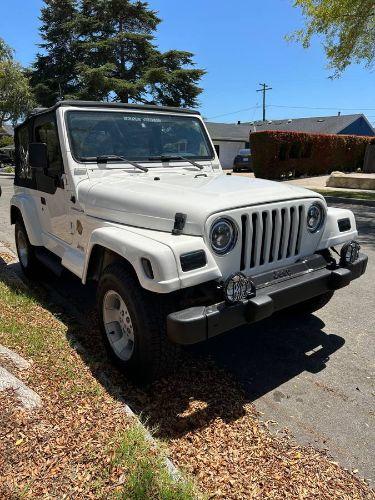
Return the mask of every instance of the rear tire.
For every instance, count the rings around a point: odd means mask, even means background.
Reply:
[[[311,314],[319,310],[327,305],[334,295],[334,291],[330,291],[313,298],[295,305],[288,309],[288,311],[293,311],[294,314],[302,315]]]
[[[29,278],[34,278],[37,274],[40,269],[40,265],[35,255],[35,247],[30,243],[25,226],[22,219],[18,219],[15,224],[15,240],[17,251],[18,257],[23,273]]]
[[[97,302],[99,321],[105,345],[110,356],[118,366],[134,379],[144,382],[152,380],[167,374],[177,366],[179,347],[168,340],[166,332],[166,318],[168,311],[166,297],[151,293],[142,288],[133,272],[121,263],[115,263],[108,266],[104,271],[99,282],[97,294]]]

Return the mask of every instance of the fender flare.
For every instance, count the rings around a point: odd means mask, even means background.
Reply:
[[[93,230],[87,246],[85,259],[82,276],[82,282],[86,283],[90,260],[95,246],[99,246],[103,248],[111,251],[123,258],[132,266],[142,287],[150,291],[158,293],[168,293],[180,289],[181,286],[175,257],[169,246],[163,243],[147,237],[122,228],[114,227],[103,227]],[[151,263],[154,275],[154,279],[147,277],[141,262],[142,257],[148,259]]]
[[[351,210],[338,208],[328,207],[327,212],[327,218],[321,239],[317,250],[323,250],[346,242],[357,238],[358,236],[354,214]],[[351,229],[348,231],[340,232],[337,220],[347,218],[350,220]]]
[[[11,224],[15,224],[14,209],[18,209],[22,217],[30,243],[34,246],[43,246],[44,244],[40,228],[38,212],[32,197],[20,193],[12,196],[10,203],[10,216]]]

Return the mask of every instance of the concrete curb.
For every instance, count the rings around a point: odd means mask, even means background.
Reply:
[[[10,173],[0,172],[0,177],[3,177],[14,178],[15,174],[14,173]]]
[[[157,442],[152,435],[139,418],[127,404],[123,398],[120,399],[123,406],[123,411],[129,416],[139,423],[144,431],[146,440],[149,442],[154,449],[160,449]],[[172,480],[178,481],[184,480],[179,470],[171,460],[167,456],[164,459],[165,466]],[[0,253],[6,253],[13,257],[11,263],[19,262],[15,253],[0,241]],[[101,373],[100,378],[100,382],[106,387],[110,386],[111,382],[105,374],[106,373]],[[80,351],[84,351],[84,349],[78,342],[72,344],[73,349]],[[17,279],[25,288],[29,288],[27,284],[17,273]],[[72,311],[76,315],[78,320],[82,322],[82,315],[77,311]],[[75,309],[73,305],[72,309]]]
[[[367,206],[371,207],[375,207],[375,200],[366,200],[354,198],[349,198],[339,197],[327,196],[323,195],[327,202],[327,203],[350,204]]]

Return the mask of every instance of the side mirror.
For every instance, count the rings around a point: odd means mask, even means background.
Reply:
[[[39,169],[43,170],[48,168],[48,164],[47,145],[44,143],[29,143],[29,162],[30,168],[35,169]]]

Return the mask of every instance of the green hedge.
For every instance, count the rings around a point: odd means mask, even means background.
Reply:
[[[250,144],[252,155],[253,169],[256,177],[272,179],[279,179],[292,176],[313,175],[324,175],[336,170],[343,171],[352,171],[362,167],[367,144],[375,143],[375,138],[371,137],[348,135],[311,134],[298,132],[268,131],[250,133]]]

